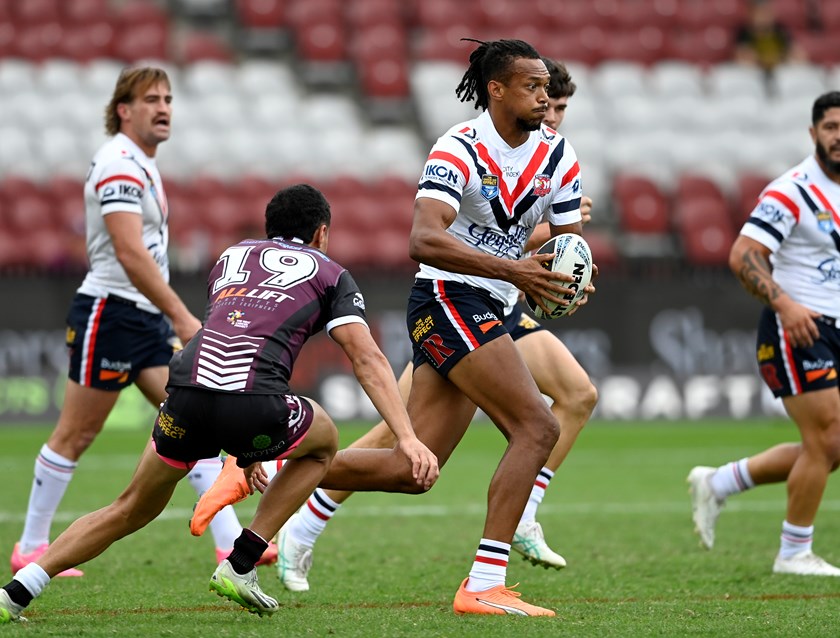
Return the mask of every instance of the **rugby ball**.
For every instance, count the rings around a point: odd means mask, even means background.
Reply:
[[[538,319],[553,319],[563,317],[570,312],[584,295],[584,289],[590,282],[592,275],[592,257],[590,249],[586,241],[579,235],[571,233],[564,233],[551,238],[538,249],[536,253],[554,253],[554,258],[549,262],[543,264],[545,268],[555,272],[563,273],[574,277],[574,281],[568,282],[558,280],[562,285],[575,291],[562,297],[569,301],[569,305],[565,306],[556,304],[543,298],[544,303],[553,311],[549,314],[537,305],[534,299],[526,294],[525,299],[527,305]]]

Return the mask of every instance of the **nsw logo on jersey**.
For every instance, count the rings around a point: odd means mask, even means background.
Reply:
[[[482,176],[481,183],[481,194],[485,199],[489,200],[497,198],[499,194],[499,177],[489,173]]]
[[[830,211],[824,210],[820,210],[815,212],[818,228],[823,232],[829,234],[832,232],[833,228],[832,220]]]

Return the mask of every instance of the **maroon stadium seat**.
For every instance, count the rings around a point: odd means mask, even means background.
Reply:
[[[462,24],[468,27],[463,33],[463,37],[471,37],[470,34],[485,25],[480,15],[475,9],[475,0],[464,0],[456,3],[449,0],[423,0],[417,4],[415,17],[417,25],[422,29],[439,31],[447,28],[455,24]]]
[[[182,64],[188,65],[199,61],[208,60],[226,63],[232,63],[234,59],[234,55],[229,46],[214,34],[206,33],[191,33],[182,38],[182,49],[180,57]]]
[[[583,235],[589,245],[593,258],[593,262],[600,268],[602,273],[606,270],[613,268],[621,262],[621,257],[613,239],[604,229],[585,227]]]
[[[668,203],[666,197],[652,181],[645,177],[630,175],[619,175],[614,182],[614,195],[618,210],[620,227],[627,232],[649,235],[666,235],[671,231],[668,209]]]
[[[697,197],[679,203],[677,207],[677,224],[686,260],[691,264],[701,266],[723,266],[727,264],[730,250],[735,238],[735,232],[731,223],[728,207],[716,199]]]
[[[296,46],[298,55],[305,61],[314,62],[342,62],[348,59],[347,44],[347,33],[343,22],[335,17],[329,17],[326,19],[307,23],[298,27],[296,31]]]
[[[61,22],[55,21],[21,25],[17,26],[13,48],[15,56],[33,61],[40,62],[59,55],[64,32]]]
[[[725,201],[725,198],[719,187],[710,179],[706,177],[689,173],[683,173],[678,179],[675,194],[676,200],[694,199],[700,197],[705,197]]]
[[[115,19],[119,26],[117,38],[115,44],[115,55],[120,59],[130,62],[134,62],[144,59],[153,59],[164,60],[169,59],[169,16],[164,10],[154,3],[146,2],[142,0],[135,0],[121,5]]]
[[[776,19],[790,29],[795,30],[803,29],[809,26],[808,3],[800,0],[772,0],[772,4],[775,12]],[[819,5],[832,4],[832,2],[820,2]]]
[[[67,0],[61,3],[61,11],[63,19],[66,23],[77,24],[86,24],[103,20],[108,20],[111,14],[110,5],[109,0]]]
[[[661,28],[654,26],[644,26],[628,30],[607,32],[602,52],[605,59],[612,59],[625,60],[646,65],[650,65],[662,59],[666,41],[666,32]]]
[[[351,3],[347,3],[345,14],[349,24],[355,27],[366,27],[384,23],[405,26],[406,22],[405,10],[399,0],[356,0]]]
[[[772,179],[766,175],[753,173],[745,173],[738,176],[737,183],[737,196],[734,208],[733,220],[736,226],[740,226],[748,217],[755,207],[759,196]]]
[[[237,0],[235,7],[237,18],[240,26],[248,28],[275,28],[286,24],[286,7],[287,3],[282,0]]]
[[[14,21],[21,25],[26,24],[42,24],[52,22],[62,22],[63,17],[60,8],[60,0],[20,0],[17,2],[13,3],[13,15]]]
[[[58,52],[60,56],[82,63],[91,61],[100,58],[113,58],[114,54],[115,29],[109,21],[101,19],[83,24],[69,24],[64,26],[64,34]]]
[[[707,66],[731,60],[734,49],[734,33],[728,28],[718,25],[714,25],[698,29],[672,29],[668,33],[662,57],[690,62]]]

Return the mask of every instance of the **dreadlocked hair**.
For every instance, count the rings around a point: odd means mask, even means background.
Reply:
[[[462,37],[462,41],[476,42],[480,45],[470,55],[469,60],[470,64],[455,92],[461,102],[475,101],[475,108],[487,109],[489,104],[489,97],[487,91],[487,83],[491,80],[505,82],[510,75],[511,64],[516,58],[540,59],[540,55],[533,46],[526,42],[519,40],[505,40],[483,41]]]

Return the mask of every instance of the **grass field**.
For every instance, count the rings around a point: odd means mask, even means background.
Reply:
[[[448,464],[437,486],[426,496],[359,494],[339,513],[317,545],[309,593],[294,595],[283,590],[272,568],[260,568],[262,587],[284,605],[274,617],[260,619],[211,594],[206,585],[214,567],[212,539],[191,537],[186,526],[195,495],[185,482],[161,518],[88,564],[84,579],[56,579],[28,611],[29,623],[2,627],[0,632],[12,636],[353,636],[478,636],[485,638],[532,636],[628,637],[633,636],[836,636],[840,630],[840,580],[771,575],[770,571],[784,514],[784,486],[767,486],[732,499],[720,519],[716,549],[701,551],[692,530],[685,477],[692,465],[722,463],[794,436],[790,424],[712,422],[689,424],[590,423],[551,486],[539,514],[549,543],[566,557],[570,565],[562,572],[543,570],[512,556],[508,584],[519,582],[527,600],[557,610],[557,618],[457,617],[451,611],[452,596],[469,569],[482,527],[486,486],[503,447],[502,437],[490,426],[475,424]],[[106,431],[84,457],[62,505],[53,533],[57,533],[76,517],[111,501],[129,479],[147,431]],[[46,428],[2,428],[0,534],[4,564],[21,529],[35,453],[47,435]],[[832,480],[817,522],[816,550],[827,558],[840,563],[840,482]],[[342,427],[342,441],[348,442],[362,431],[361,427]],[[244,522],[254,510],[255,500],[237,506]]]

